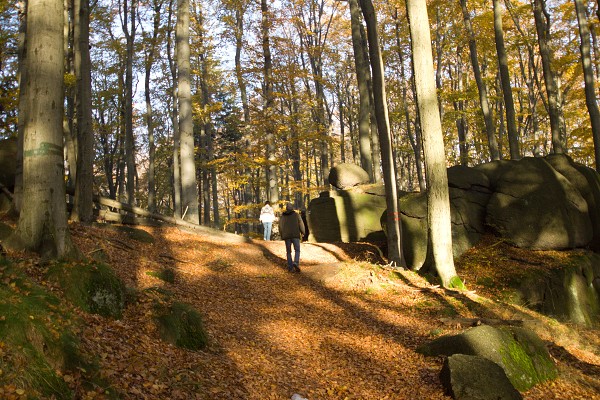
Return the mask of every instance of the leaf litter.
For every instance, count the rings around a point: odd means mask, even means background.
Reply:
[[[282,241],[231,243],[206,235],[194,235],[172,227],[142,228],[155,237],[154,244],[137,242],[115,231],[72,224],[73,239],[83,253],[92,256],[101,254],[128,286],[136,290],[135,301],[127,307],[120,321],[78,312],[85,323],[78,334],[85,354],[99,363],[103,376],[113,389],[127,399],[289,399],[296,393],[308,399],[446,399],[438,376],[443,362],[443,357],[425,357],[415,352],[418,346],[440,335],[459,332],[469,326],[447,321],[494,316],[511,317],[500,313],[504,307],[485,286],[467,285],[478,292],[460,293],[441,289],[409,271],[391,271],[383,267],[381,257],[369,244],[301,244],[301,274],[290,274],[285,269],[285,249]],[[598,343],[598,331],[577,329],[579,341],[554,343],[551,332],[540,330],[561,370],[561,377],[555,381],[539,385],[524,394],[525,399],[581,399],[600,398],[600,352],[587,345]],[[160,299],[151,288],[167,291],[178,301],[191,304],[202,314],[209,337],[209,345],[204,351],[187,351],[161,341],[152,317],[152,306]],[[460,274],[468,282],[484,272],[471,259],[465,268],[458,264]],[[175,283],[167,283],[147,273],[158,268],[172,268],[175,272]],[[76,393],[82,399],[105,398],[103,388]],[[69,383],[74,388],[83,387],[74,375]],[[517,317],[538,318],[525,309]],[[507,250],[494,245],[494,251]]]

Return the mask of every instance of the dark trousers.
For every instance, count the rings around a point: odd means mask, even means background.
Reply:
[[[293,263],[299,266],[300,254],[300,238],[293,238],[291,239],[285,239],[286,250],[287,258],[287,266],[289,271],[293,270],[292,258],[291,254],[292,248],[292,244],[294,249],[294,259]]]

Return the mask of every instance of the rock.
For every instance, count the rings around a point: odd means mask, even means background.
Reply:
[[[127,292],[125,285],[109,266],[96,262],[91,262],[73,267],[65,263],[54,264],[48,269],[47,279],[58,283],[63,290],[66,298],[71,302],[87,312],[117,319],[121,318],[125,305]]]
[[[341,190],[322,193],[321,197],[311,200],[308,207],[306,216],[309,230],[309,241],[326,242],[333,242],[340,241],[344,242],[385,240],[385,236],[381,228],[380,217],[386,208],[386,197],[365,193],[357,188],[352,190]]]
[[[497,180],[490,179],[494,192],[491,196],[487,206],[486,223],[498,234],[518,247],[541,250],[583,247],[590,243],[593,235],[592,227],[588,212],[588,204],[574,184],[553,168],[549,162],[541,158],[524,158],[519,161],[501,164],[496,172]]]
[[[486,206],[491,193],[488,180],[485,174],[467,167],[453,167],[448,170],[451,213],[453,254],[456,259],[479,241],[486,228],[484,223],[485,219]],[[411,193],[400,197],[399,206],[401,211],[403,252],[409,269],[418,270],[427,265],[427,193]],[[382,214],[382,224],[385,233],[385,214]]]
[[[191,305],[184,303],[175,302],[170,305],[166,305],[163,303],[156,305],[156,314],[155,318],[161,338],[167,342],[175,345],[179,347],[191,350],[200,350],[206,347],[208,343],[208,335],[204,326],[202,317],[198,311]]]
[[[583,251],[571,257],[563,268],[546,271],[542,274],[534,275],[523,280],[517,292],[518,297],[515,301],[525,304],[539,312],[582,325],[593,326],[600,316],[600,254]]]
[[[514,388],[501,367],[495,363],[483,357],[459,354],[455,354],[447,358],[444,363],[440,376],[442,384],[448,393],[456,400],[515,400],[522,399],[521,394]]]
[[[300,395],[296,393],[292,395],[291,400],[308,400],[308,399],[303,397]]]
[[[532,332],[523,328],[506,326],[496,327],[482,325],[471,329],[460,334],[444,336],[420,347],[418,351],[426,355],[447,355],[462,354],[483,357],[501,366],[513,386],[520,391],[525,391],[537,384],[557,377],[558,372],[543,342]]]
[[[358,165],[347,163],[341,163],[331,168],[328,179],[330,184],[336,188],[341,189],[345,189],[362,184],[368,183],[370,179],[368,173]]]
[[[583,165],[575,163],[567,155],[550,155],[545,158],[552,166],[569,180],[579,191],[587,202],[589,217],[592,225],[593,235],[590,246],[594,251],[600,252],[600,175],[593,169]]]

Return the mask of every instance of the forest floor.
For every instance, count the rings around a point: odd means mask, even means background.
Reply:
[[[238,243],[204,234],[192,234],[176,228],[142,228],[154,236],[154,243],[142,243],[114,230],[72,225],[73,238],[82,252],[88,255],[101,251],[128,286],[137,289],[163,287],[179,301],[191,304],[202,313],[210,344],[202,351],[183,350],[161,341],[152,317],[151,291],[127,308],[121,321],[80,313],[85,323],[78,333],[85,353],[98,360],[104,378],[126,399],[289,399],[296,393],[308,399],[446,399],[439,378],[443,357],[424,357],[416,351],[417,347],[440,335],[462,331],[468,318],[523,320],[545,340],[559,368],[560,376],[557,380],[538,385],[522,395],[527,399],[600,399],[600,331],[564,324],[502,301],[502,282],[519,267],[560,261],[560,254],[524,252],[489,237],[459,261],[457,267],[470,292],[447,291],[408,271],[394,272],[384,267],[377,251],[369,244],[323,244],[301,243],[301,273],[296,274],[285,271],[285,247],[282,241]],[[169,266],[177,272],[175,282],[170,284],[151,276],[147,272]],[[83,398],[103,398],[98,390],[78,393]],[[74,377],[71,385],[77,390],[79,383]]]

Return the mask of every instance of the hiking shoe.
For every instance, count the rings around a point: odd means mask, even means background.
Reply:
[[[293,263],[293,272],[299,273],[300,272],[300,268],[299,267],[296,263]]]

